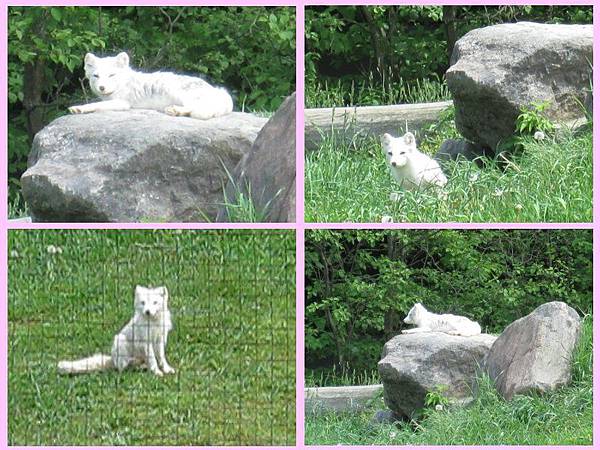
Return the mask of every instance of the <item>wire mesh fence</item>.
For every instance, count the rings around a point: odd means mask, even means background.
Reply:
[[[9,366],[8,437],[10,445],[291,445],[295,443],[295,239],[293,230],[9,230]],[[166,348],[166,359],[177,372],[159,377],[142,367],[100,370],[78,375],[60,374],[57,364],[62,360],[76,360],[100,353],[110,356],[114,338],[134,315],[134,293],[136,285],[168,287],[168,304],[173,324]]]

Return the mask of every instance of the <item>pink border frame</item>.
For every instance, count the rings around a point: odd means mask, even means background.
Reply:
[[[439,1],[371,0],[357,1],[329,0],[325,1],[303,0],[287,1],[235,0],[229,1],[173,0],[103,0],[95,2],[90,0],[24,1],[0,0],[0,60],[3,69],[0,73],[0,95],[2,103],[0,127],[1,142],[7,143],[7,6],[40,6],[44,5],[69,6],[118,6],[127,5],[154,6],[158,5],[187,6],[285,6],[296,7],[296,63],[297,92],[296,114],[296,188],[297,194],[296,223],[280,224],[236,224],[224,223],[202,224],[140,224],[136,223],[112,224],[61,224],[57,223],[39,224],[9,223],[7,219],[7,205],[5,201],[0,202],[0,277],[2,306],[0,310],[0,328],[3,332],[0,341],[0,450],[7,447],[7,359],[8,337],[7,284],[7,229],[129,229],[214,229],[218,228],[237,229],[295,229],[297,238],[296,301],[296,348],[297,352],[296,373],[296,448],[317,448],[334,446],[304,446],[304,341],[303,337],[304,313],[303,303],[304,291],[304,230],[309,229],[325,228],[348,229],[536,229],[593,229],[594,279],[600,280],[600,267],[598,267],[600,214],[598,206],[599,194],[594,190],[594,204],[593,223],[539,224],[506,223],[490,224],[483,223],[397,224],[368,223],[364,224],[339,223],[335,224],[308,224],[304,222],[304,185],[303,181],[304,165],[304,77],[304,6],[315,5],[379,5],[396,4],[419,5],[498,5],[498,1],[463,1],[457,0]],[[577,0],[567,1],[512,1],[501,3],[508,5],[526,4],[535,5],[590,5],[594,2]],[[594,60],[598,61],[598,29],[600,10],[594,6]],[[598,414],[600,389],[594,382],[594,419]],[[594,187],[598,181],[600,156],[594,151]],[[7,154],[0,159],[0,170],[5,178],[7,172]],[[0,184],[0,197],[7,199],[7,180]],[[353,449],[384,449],[392,446],[352,446]],[[594,124],[594,150],[599,144],[598,125]],[[600,425],[594,420],[594,445],[598,443],[597,437]],[[599,289],[595,284],[593,296],[594,307],[598,303]],[[594,317],[594,338],[600,326],[600,317]],[[598,369],[598,352],[594,351],[594,375]],[[598,86],[600,75],[594,70],[594,85]],[[598,115],[600,108],[594,100],[594,115]],[[260,449],[271,449],[271,445],[245,448]],[[491,449],[503,449],[512,446],[486,446]],[[220,449],[241,447],[206,447]],[[86,447],[91,448],[121,448],[117,447]],[[566,448],[555,446],[546,448]]]

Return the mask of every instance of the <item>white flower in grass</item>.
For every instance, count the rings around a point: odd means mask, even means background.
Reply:
[[[20,256],[17,250],[11,250],[10,253],[10,257],[13,258],[19,258]]]
[[[521,212],[523,208],[523,205],[521,204],[517,204],[516,203],[515,208],[517,211],[517,212]]]
[[[383,215],[381,219],[381,223],[394,223],[394,221],[393,217],[388,215]]]
[[[469,176],[469,181],[470,183],[474,183],[478,180],[479,176],[479,172],[475,172]]]
[[[533,136],[535,140],[541,141],[542,140],[546,137],[544,132],[539,130],[535,132]]]
[[[393,432],[395,431],[391,432],[390,433],[390,438],[392,439],[396,438],[397,434],[397,432]]]
[[[61,247],[52,245],[48,245],[50,246],[47,246],[47,253],[52,255],[57,254],[62,254],[63,251]]]
[[[503,195],[504,194],[504,190],[497,188],[496,188],[493,194],[494,196],[499,197]]]
[[[442,404],[439,404],[435,406],[435,410],[438,411],[443,411],[444,408]]]

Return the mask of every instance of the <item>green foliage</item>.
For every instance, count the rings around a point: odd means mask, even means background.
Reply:
[[[592,363],[592,316],[587,316],[584,320],[579,344],[573,360],[573,380],[570,385],[544,395],[526,395],[516,396],[508,403],[500,397],[488,377],[479,379],[478,394],[473,403],[466,407],[452,407],[439,411],[431,410],[418,422],[397,422],[393,424],[374,425],[372,419],[375,412],[384,408],[382,395],[376,405],[363,411],[354,413],[335,413],[306,416],[306,445],[524,445],[592,445],[593,390]]]
[[[311,6],[306,8],[306,53],[305,58],[307,99],[319,99],[318,92],[326,86],[339,86],[344,93],[344,103],[320,103],[325,107],[341,106],[347,103],[354,105],[371,105],[386,104],[386,98],[397,84],[412,86],[419,80],[440,81],[448,67],[454,41],[473,29],[493,24],[526,20],[547,23],[592,23],[592,8],[588,6],[359,6]],[[358,97],[347,94],[360,86],[367,79],[373,87],[370,96]]]
[[[372,370],[379,358],[383,341],[401,331],[402,320],[415,302],[422,302],[429,310],[464,315],[478,321],[486,332],[498,333],[511,322],[529,313],[539,305],[551,300],[563,301],[585,314],[591,311],[592,268],[591,261],[592,243],[590,230],[482,230],[478,231],[428,230],[384,231],[362,230],[312,230],[306,233],[305,267],[306,285],[305,340],[307,368],[339,366],[348,372]]]
[[[574,133],[562,128],[561,133],[551,134],[541,141],[526,136],[519,139],[524,152],[507,157],[500,153],[494,160],[482,159],[482,167],[463,159],[444,163],[443,168],[449,180],[442,193],[431,188],[415,192],[402,191],[393,179],[381,153],[381,146],[377,139],[354,139],[349,143],[330,133],[325,136],[318,150],[307,153],[305,167],[305,216],[307,222],[380,222],[385,215],[397,222],[588,222],[592,221],[592,130]],[[444,140],[458,136],[453,121],[453,113],[450,109],[439,121],[424,132],[418,147],[429,155],[436,151]],[[389,200],[392,193],[397,195],[398,201]],[[402,133],[400,124],[398,134]]]
[[[432,391],[426,393],[425,400],[425,408],[435,409],[441,405],[442,409],[448,406],[450,402],[445,393],[448,388],[447,386],[439,385]]]
[[[523,135],[533,135],[536,131],[540,131],[546,134],[553,132],[555,128],[555,126],[543,113],[549,105],[548,101],[544,102],[534,103],[530,106],[521,108],[521,112],[517,118],[515,131]]]
[[[8,401],[8,442],[12,445],[294,445],[296,422],[295,411],[295,232],[288,230],[15,230],[9,232],[8,329],[8,384],[11,395]],[[57,360],[76,359],[99,352],[109,353],[113,335],[131,318],[134,285],[167,285],[174,328],[169,335],[167,357],[178,373],[160,379],[143,370],[109,371],[78,376],[61,376],[56,371]]]
[[[128,51],[134,67],[145,71],[168,70],[199,75],[216,84],[225,86],[233,93],[237,110],[274,111],[295,88],[295,10],[290,7],[20,7],[9,7],[8,23],[9,180],[11,188],[19,188],[19,177],[25,169],[33,133],[58,116],[65,114],[67,106],[92,99],[84,82],[83,57],[87,51],[102,55]],[[32,114],[37,125],[32,129]]]

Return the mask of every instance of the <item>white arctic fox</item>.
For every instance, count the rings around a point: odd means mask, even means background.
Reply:
[[[166,287],[149,288],[137,286],[135,290],[134,309],[134,316],[124,328],[114,337],[111,356],[99,354],[75,361],[59,361],[58,366],[59,372],[67,374],[79,374],[115,368],[121,371],[130,366],[144,366],[156,375],[161,376],[165,373],[174,373],[175,371],[168,363],[165,356],[168,332],[173,328],[168,307],[168,292]]]
[[[447,179],[437,162],[417,149],[414,135],[408,131],[403,137],[396,138],[386,133],[381,138],[382,148],[385,154],[388,165],[395,180],[404,188],[410,190],[414,190],[427,187],[431,185],[442,187],[446,185]]]
[[[144,73],[135,71],[129,67],[129,56],[123,52],[116,56],[100,58],[90,53],[86,54],[84,60],[85,72],[90,84],[91,90],[103,101],[82,105],[72,106],[68,110],[74,114],[88,113],[100,111],[116,111],[133,109],[151,109],[175,116],[188,116],[198,119],[208,119],[229,114],[233,108],[232,98],[225,89],[214,87],[200,78],[166,72]]]
[[[416,325],[416,328],[405,330],[401,330],[403,334],[423,332],[441,332],[452,335],[463,336],[473,336],[481,333],[481,328],[479,324],[465,317],[449,314],[437,314],[429,312],[421,303],[416,303],[411,309],[404,320],[405,323]]]

